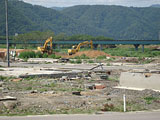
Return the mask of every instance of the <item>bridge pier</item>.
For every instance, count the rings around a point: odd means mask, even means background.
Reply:
[[[142,52],[144,52],[144,45],[142,45]]]
[[[138,51],[139,44],[134,44],[136,52],[137,51]]]

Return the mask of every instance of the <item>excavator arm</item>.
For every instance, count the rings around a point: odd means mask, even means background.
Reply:
[[[76,48],[74,49],[69,49],[68,52],[69,56],[70,55],[74,54],[80,50],[81,46],[88,45],[92,46],[91,47],[92,50],[93,48],[93,44],[92,39],[90,42],[86,41],[78,44]],[[73,45],[72,48],[74,48]]]
[[[39,47],[37,48],[40,52],[45,53],[51,54],[52,52],[52,37],[51,37],[47,39],[42,47]],[[47,46],[50,41],[50,47],[48,49],[48,46]]]

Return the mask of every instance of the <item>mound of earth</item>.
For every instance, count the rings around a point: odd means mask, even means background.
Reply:
[[[87,56],[91,58],[95,58],[99,56],[101,56],[112,57],[112,56],[102,51],[94,50],[91,50],[87,51],[83,51],[77,52],[77,53],[70,56],[66,55],[68,56],[65,55],[61,57],[69,58],[73,58],[77,56],[80,56],[85,54]]]

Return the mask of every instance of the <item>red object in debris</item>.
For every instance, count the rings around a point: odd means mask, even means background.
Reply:
[[[17,82],[22,81],[22,78],[15,78],[17,79],[13,79],[10,81]]]
[[[100,84],[96,85],[95,84],[95,89],[103,89],[107,87],[104,85],[100,85],[102,84],[98,85]]]

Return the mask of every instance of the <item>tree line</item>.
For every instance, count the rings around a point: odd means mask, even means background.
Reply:
[[[15,42],[23,42],[25,45],[25,43],[33,41],[42,42],[44,41],[51,36],[52,36],[54,41],[68,41],[66,40],[71,41],[87,41],[91,40],[95,41],[108,40],[113,40],[113,39],[108,37],[102,36],[96,36],[96,37],[94,36],[82,34],[73,35],[69,36],[67,34],[63,33],[62,33],[55,35],[54,32],[50,31],[41,32],[39,31],[35,31],[31,32],[22,34],[18,34],[15,36],[10,36],[9,38],[13,40]],[[0,36],[0,40],[5,40],[5,36]]]

